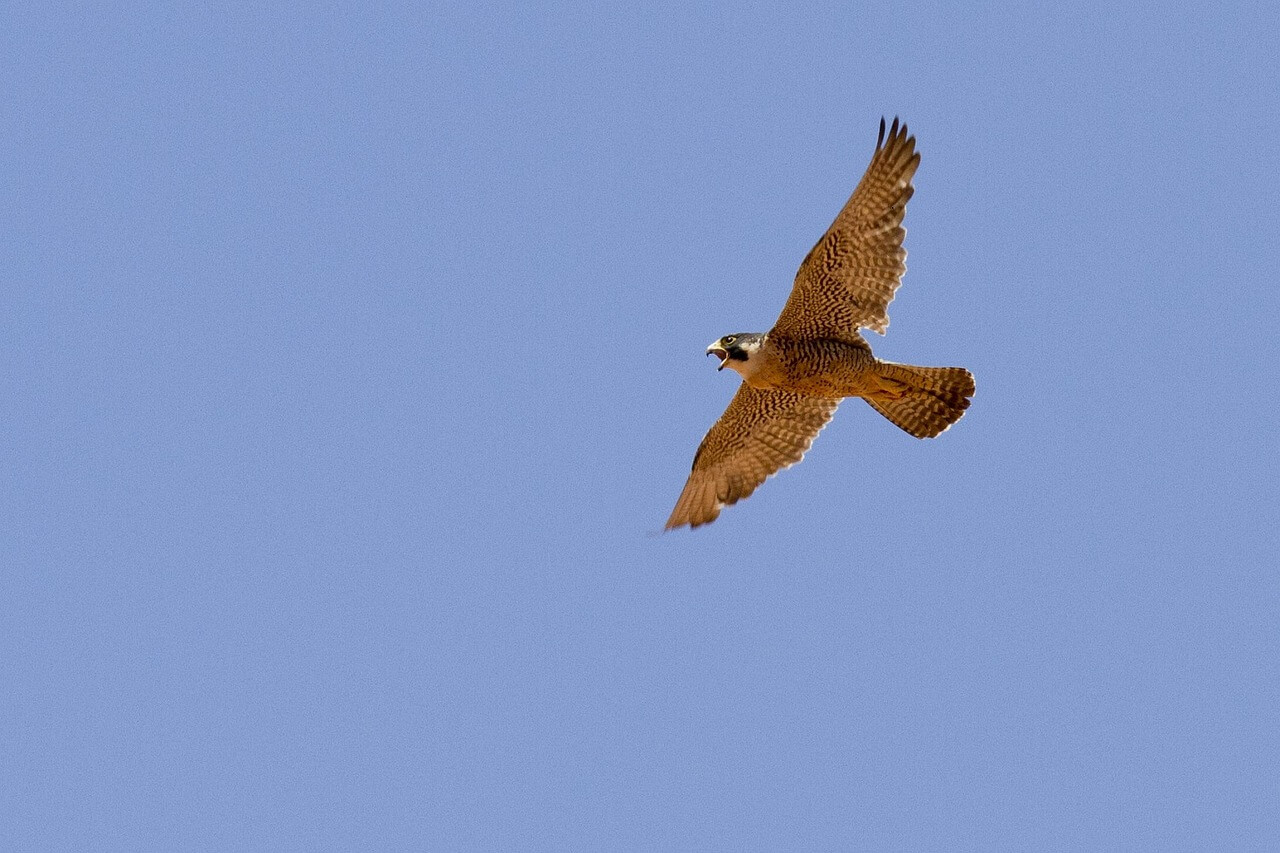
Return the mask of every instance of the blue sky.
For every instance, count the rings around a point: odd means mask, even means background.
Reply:
[[[718,850],[1271,850],[1280,840],[1280,436],[1276,205],[1280,180],[1276,9],[1269,4],[705,5],[181,4],[13,9],[3,35],[1,376],[0,611],[0,847],[16,850]],[[701,439],[738,381],[702,354],[716,336],[771,326],[799,263],[864,171],[882,114],[907,120],[924,155],[906,220],[909,269],[876,354],[896,361],[969,366],[979,387],[967,417],[937,441],[914,441],[855,399],[847,402],[807,456],[708,528],[658,536]]]

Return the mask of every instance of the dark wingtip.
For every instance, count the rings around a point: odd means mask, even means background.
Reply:
[[[907,139],[908,133],[908,127],[905,122],[901,122],[899,117],[895,115],[891,125],[888,128],[888,132],[887,137],[889,145],[893,145],[899,138]],[[886,139],[886,119],[882,116],[880,124],[876,148],[877,152],[884,147]]]
[[[884,147],[897,147],[906,146],[909,150],[914,146],[915,138],[909,135],[908,125],[896,115],[889,127],[886,143],[886,120],[882,117],[880,125],[880,130],[876,149],[877,153]]]

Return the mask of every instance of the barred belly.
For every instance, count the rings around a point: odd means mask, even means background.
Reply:
[[[786,339],[775,342],[771,340],[768,347],[776,358],[777,371],[766,371],[771,386],[805,394],[830,398],[860,396],[874,388],[874,358],[866,344],[860,346],[836,340],[817,340],[795,341]]]

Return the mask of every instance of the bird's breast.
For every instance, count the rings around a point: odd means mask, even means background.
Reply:
[[[810,395],[828,397],[859,396],[875,360],[868,349],[840,341],[817,340],[805,341],[781,340],[776,343],[772,341],[761,352],[761,364],[748,380],[752,387],[787,390]]]

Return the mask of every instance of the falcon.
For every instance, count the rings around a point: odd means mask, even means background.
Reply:
[[[769,476],[800,461],[843,398],[860,396],[888,420],[916,438],[935,438],[963,415],[976,389],[972,373],[960,367],[919,367],[876,359],[859,331],[865,327],[883,335],[889,324],[887,309],[906,270],[902,222],[920,157],[906,126],[895,119],[887,132],[882,118],[876,148],[866,172],[837,218],[801,263],[789,299],[772,329],[765,333],[736,333],[719,338],[705,351],[742,376],[742,383],[723,415],[707,433],[695,455],[690,476],[665,527],[669,530],[686,525],[696,527],[715,521],[723,508],[749,496]]]

